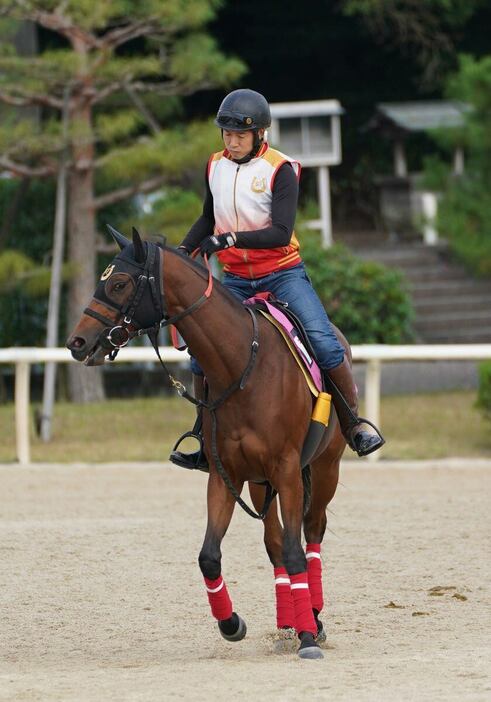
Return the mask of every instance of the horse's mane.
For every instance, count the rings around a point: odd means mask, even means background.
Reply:
[[[165,245],[159,245],[163,250],[178,256],[202,278],[206,283],[208,280],[208,269],[201,263],[185,254],[179,252],[176,248]],[[214,288],[220,295],[224,296],[231,305],[238,311],[244,312],[244,305],[215,277],[213,283]]]

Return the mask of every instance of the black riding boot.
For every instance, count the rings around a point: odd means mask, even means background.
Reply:
[[[203,449],[202,426],[202,408],[197,406],[197,418],[192,430],[183,434],[176,443],[170,456],[170,461],[179,466],[189,469],[196,469],[205,472],[209,472],[209,468],[206,456]],[[197,438],[200,447],[198,451],[191,453],[186,453],[176,450],[183,440],[188,437]],[[197,400],[203,400],[205,395],[204,388],[204,377],[193,374],[194,393]]]
[[[349,361],[344,357],[343,362],[335,368],[324,371],[327,391],[331,394],[343,434],[349,446],[360,456],[365,456],[379,449],[385,442],[378,429],[366,419],[358,417],[358,406],[357,393]]]

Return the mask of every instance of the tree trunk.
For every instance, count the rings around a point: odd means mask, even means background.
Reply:
[[[79,320],[83,310],[89,302],[95,290],[96,246],[94,198],[94,177],[93,160],[94,152],[90,106],[83,102],[83,96],[81,102],[77,102],[70,118],[77,123],[78,135],[72,149],[73,164],[68,181],[68,252],[69,260],[76,268],[71,279],[68,302],[68,329],[70,333]],[[68,368],[70,401],[81,403],[95,402],[104,399],[104,391],[101,367],[87,367],[79,363],[72,363]]]

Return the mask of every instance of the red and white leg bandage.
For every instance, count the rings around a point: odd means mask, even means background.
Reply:
[[[276,614],[277,628],[295,627],[295,618],[293,601],[290,586],[290,579],[284,567],[274,567],[276,603]]]
[[[317,626],[315,622],[312,610],[312,605],[309,588],[308,575],[306,571],[305,572],[290,576],[292,598],[294,603],[295,619],[295,626],[297,633],[304,632],[310,632],[315,636],[317,633]]]
[[[323,598],[322,573],[322,564],[320,552],[321,550],[321,544],[307,543],[306,550],[308,580],[312,604],[312,607],[319,612],[322,611],[324,603]]]
[[[225,583],[221,575],[218,579],[212,580],[205,577],[204,579],[212,614],[216,619],[220,621],[228,619],[233,615],[232,603]]]

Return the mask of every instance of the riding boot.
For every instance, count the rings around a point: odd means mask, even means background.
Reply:
[[[377,427],[367,420],[358,416],[358,403],[357,392],[350,364],[345,356],[342,363],[335,368],[324,371],[327,391],[331,394],[343,434],[350,448],[360,456],[365,456],[380,448],[385,442]]]
[[[177,441],[170,456],[170,461],[179,466],[189,469],[197,469],[205,472],[209,472],[209,468],[206,456],[203,449],[202,424],[202,407],[197,405],[197,417],[194,425],[191,431],[185,432]],[[198,439],[200,449],[192,453],[186,453],[176,450],[183,440],[190,437]],[[203,376],[193,374],[194,393],[197,400],[204,400],[205,395],[204,382]]]

